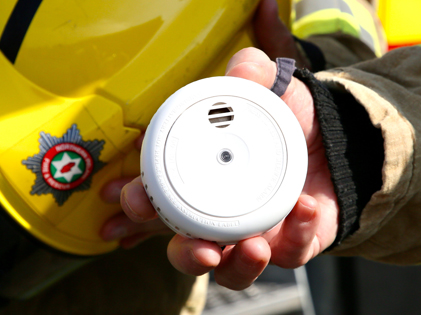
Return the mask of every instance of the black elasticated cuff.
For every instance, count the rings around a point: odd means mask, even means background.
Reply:
[[[374,192],[381,187],[381,168],[384,160],[383,143],[380,131],[372,125],[365,110],[355,100],[349,93],[334,95],[315,78],[313,74],[306,69],[298,69],[294,72],[294,76],[306,84],[310,90],[314,100],[314,104],[322,136],[331,177],[340,209],[339,218],[339,227],[335,241],[328,250],[338,245],[348,236],[359,228],[359,218],[363,209]]]

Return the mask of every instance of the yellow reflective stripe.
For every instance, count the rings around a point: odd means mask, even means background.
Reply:
[[[323,10],[328,9],[337,9],[342,12],[352,15],[351,9],[345,1],[341,0],[326,0],[320,1],[316,0],[302,0],[295,3],[296,17],[297,20],[314,12]]]
[[[337,32],[341,32],[358,38],[373,50],[377,56],[382,56],[382,51],[375,23],[371,14],[364,5],[355,0],[293,0],[293,9],[291,13],[291,29],[294,35],[301,38],[305,38],[312,35],[325,34]]]
[[[305,16],[294,22],[292,26],[292,30],[293,34],[300,38],[305,38],[314,35],[325,34],[337,32],[342,32],[357,37],[360,35],[360,29],[358,23],[356,23],[348,13],[344,13],[337,9],[324,9]]]
[[[358,22],[361,28],[361,35],[364,42],[368,44],[366,41],[369,40],[363,35],[366,31],[370,37],[370,41],[372,44],[368,46],[371,47],[377,56],[380,57],[383,52],[380,44],[380,40],[378,34],[378,30],[376,27],[375,22],[372,15],[365,6],[361,3],[357,1],[353,0],[342,0],[348,4],[352,11],[353,15]],[[385,38],[385,34],[382,34],[384,38]]]

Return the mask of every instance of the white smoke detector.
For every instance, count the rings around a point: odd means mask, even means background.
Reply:
[[[287,105],[276,95],[265,87],[248,80],[232,77],[214,77],[194,82],[180,89],[165,101],[154,116],[146,132],[141,152],[141,171],[144,187],[160,218],[175,232],[190,238],[198,238],[217,242],[221,245],[234,244],[240,240],[263,234],[282,220],[293,208],[303,188],[307,170],[307,152],[305,139],[299,123]]]

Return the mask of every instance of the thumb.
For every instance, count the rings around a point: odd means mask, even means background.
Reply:
[[[275,62],[271,61],[265,53],[258,49],[250,47],[241,50],[234,55],[228,63],[226,71],[226,76],[231,76],[238,77],[250,80],[262,85],[269,89],[271,88],[275,80],[277,72],[277,67]],[[308,141],[317,135],[317,125],[315,125],[315,114],[312,96],[307,86],[302,82],[294,77],[292,77],[291,81],[281,98],[290,108],[299,121],[301,126]]]
[[[238,77],[250,80],[269,88],[273,85],[277,71],[276,64],[272,61],[269,58],[265,53],[258,49],[250,47],[241,50],[232,57],[228,63],[226,71],[226,75],[229,76]]]

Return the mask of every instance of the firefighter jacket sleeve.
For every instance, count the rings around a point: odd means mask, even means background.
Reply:
[[[322,128],[325,145],[338,198],[341,207],[340,228],[337,240],[327,252],[331,254],[346,256],[361,256],[372,260],[402,265],[417,264],[421,262],[421,172],[419,166],[421,156],[418,152],[421,142],[421,47],[412,47],[394,50],[381,57],[358,63],[354,65],[320,72],[315,75],[320,86],[312,89],[312,93],[320,93],[325,99],[316,108]],[[297,76],[304,81],[309,81],[308,75],[302,71]],[[330,96],[324,92],[325,86],[330,92]]]

